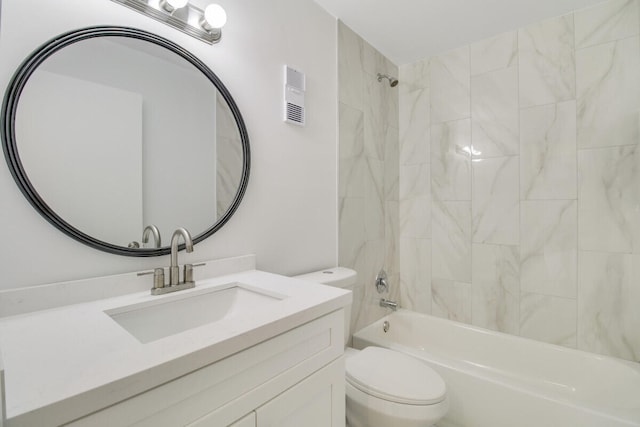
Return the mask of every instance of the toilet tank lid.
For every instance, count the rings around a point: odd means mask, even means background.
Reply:
[[[311,282],[319,283],[333,286],[343,288],[355,285],[357,277],[357,272],[351,269],[343,267],[333,267],[305,274],[294,276],[294,278]]]

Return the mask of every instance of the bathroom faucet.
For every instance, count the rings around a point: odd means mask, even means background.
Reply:
[[[178,254],[178,244],[180,236],[182,236],[185,242],[185,249],[187,253],[191,253],[193,250],[193,245],[191,236],[185,228],[180,227],[174,231],[171,240],[171,253],[170,278],[169,286],[175,286],[180,284],[179,279]],[[186,265],[185,267],[185,282],[188,281],[186,276],[188,275]]]
[[[161,248],[161,238],[159,229],[154,225],[152,224],[147,226],[146,226],[143,232],[142,244],[143,243],[144,244],[148,243],[150,234],[153,235],[154,239],[154,247],[157,248]]]
[[[178,252],[179,238],[182,236],[185,242],[185,248],[188,253],[193,252],[193,244],[191,236],[185,228],[180,227],[173,233],[171,241],[171,263],[169,269],[169,283],[165,285],[165,276],[164,268],[156,268],[151,271],[138,272],[138,276],[153,274],[154,278],[151,293],[153,295],[160,295],[172,292],[195,287],[195,282],[193,278],[193,267],[205,266],[205,263],[195,264],[184,264],[183,282],[180,282],[180,276],[178,262]],[[150,233],[154,233],[151,229]]]
[[[398,309],[398,305],[397,302],[396,302],[382,298],[380,301],[379,305],[382,307],[389,308],[395,311]]]

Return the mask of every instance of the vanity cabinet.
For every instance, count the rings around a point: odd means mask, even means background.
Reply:
[[[247,415],[241,419],[235,422],[231,425],[228,427],[255,427],[256,425],[256,416],[255,412],[251,412],[251,413]]]
[[[125,426],[173,427],[178,426],[203,427],[232,426],[237,427],[278,426],[344,426],[345,415],[344,401],[343,310],[340,309],[279,335],[148,391],[67,424],[74,427]]]
[[[344,426],[345,421],[344,368],[344,362],[342,357],[313,374],[239,420],[233,423],[230,427],[330,427]],[[189,425],[188,427],[210,427],[219,425],[217,418],[219,414],[212,413]]]
[[[294,386],[256,410],[257,420],[256,427],[329,427],[344,426],[345,420],[344,410],[345,400],[344,359],[336,361]]]

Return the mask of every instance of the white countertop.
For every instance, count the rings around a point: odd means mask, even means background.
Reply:
[[[326,314],[347,306],[352,300],[348,291],[254,270],[198,281],[196,288],[162,296],[152,296],[147,291],[7,317],[0,319],[0,349],[5,371],[6,393],[6,414],[10,425],[22,418],[56,424],[69,421],[137,394],[207,365]],[[235,282],[288,296],[262,309],[257,309],[249,316],[230,317],[144,344],[139,342],[103,311],[133,304],[196,292]]]

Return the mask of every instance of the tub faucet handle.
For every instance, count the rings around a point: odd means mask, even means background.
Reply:
[[[386,272],[382,268],[375,279],[375,285],[378,293],[380,293],[387,292],[389,289],[388,280]]]

